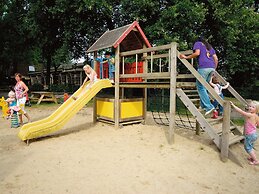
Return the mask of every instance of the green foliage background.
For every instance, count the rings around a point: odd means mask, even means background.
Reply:
[[[89,46],[95,42],[97,38],[107,30],[125,25],[137,20],[151,43],[155,46],[169,43],[175,41],[179,43],[179,49],[184,50],[191,49],[194,41],[201,34],[205,35],[216,50],[220,60],[218,71],[222,73],[234,87],[238,88],[245,97],[251,97],[259,90],[256,86],[256,80],[259,80],[258,69],[259,71],[258,57],[259,49],[259,22],[258,1],[254,0],[144,0],[80,0],[76,1],[68,0],[1,0],[0,5],[0,76],[2,82],[5,77],[13,74],[19,65],[43,63],[49,73],[51,67],[57,68],[61,63],[65,63],[73,58],[86,57],[85,51]]]

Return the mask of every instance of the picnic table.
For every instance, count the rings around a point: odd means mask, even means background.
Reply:
[[[29,99],[32,101],[37,101],[37,104],[39,104],[43,101],[46,101],[53,102],[57,103],[57,99],[54,94],[53,92],[39,91],[35,92],[31,92],[32,95],[31,96]]]

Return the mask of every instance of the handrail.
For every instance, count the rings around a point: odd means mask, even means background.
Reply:
[[[155,47],[147,48],[135,50],[122,52],[120,54],[121,58],[123,56],[131,56],[136,54],[140,54],[150,52],[162,50],[166,50],[171,48],[171,44],[167,44],[169,45],[164,45]]]
[[[177,50],[177,55],[180,60],[188,69],[196,78],[209,92],[219,103],[219,104],[223,106],[224,101],[207,82],[197,71],[186,59],[180,59],[179,56],[181,53],[178,51]]]
[[[236,92],[236,90],[230,85],[229,84],[228,88],[227,88],[230,93],[238,100],[240,100],[238,101],[244,105],[247,105],[248,104],[244,98]],[[222,82],[223,84],[227,84],[227,81],[216,71],[215,70],[215,74],[221,83]]]

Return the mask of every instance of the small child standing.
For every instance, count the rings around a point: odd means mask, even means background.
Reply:
[[[15,93],[12,91],[11,90],[8,94],[9,99],[8,97],[6,100],[7,103],[8,101],[10,114],[7,118],[8,120],[10,117],[11,121],[11,128],[15,128],[19,127],[18,119],[18,115],[17,114],[21,109],[21,108],[17,106],[17,101],[15,97]]]
[[[253,165],[257,165],[259,164],[259,160],[257,160],[256,155],[254,149],[254,143],[257,139],[258,134],[257,136],[256,128],[259,124],[259,116],[257,115],[259,112],[259,104],[257,101],[253,101],[249,104],[248,111],[248,112],[243,111],[243,110],[236,106],[231,102],[230,102],[234,109],[246,118],[244,129],[245,137],[244,148],[249,155],[248,160],[249,160],[249,164]]]
[[[108,63],[109,67],[109,78],[114,84],[114,80],[115,74],[114,76],[115,72],[115,59],[111,54],[111,52],[106,51],[105,56],[105,61],[101,62],[104,63]]]
[[[212,75],[209,84],[210,82],[210,84],[214,89],[219,96],[223,99],[224,99],[224,96],[222,92],[223,89],[227,89],[227,88],[229,85],[228,81],[227,84],[223,86],[219,84],[221,83],[219,82],[218,78],[213,75]],[[223,113],[223,108],[218,102],[215,98],[214,101],[212,103],[215,108],[215,110],[218,106],[219,107],[219,111],[218,113],[216,109],[215,111],[214,109],[213,116],[212,118],[216,118],[219,116],[217,115],[222,115]]]

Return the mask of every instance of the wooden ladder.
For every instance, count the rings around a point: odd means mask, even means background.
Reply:
[[[201,113],[197,107],[197,101],[192,99],[197,99],[194,93],[196,91],[194,90],[183,91],[181,88],[177,88],[176,91],[177,96],[178,96],[187,108],[192,114],[198,122],[200,124],[200,128],[206,132],[213,141],[220,151],[221,149],[222,141],[223,117],[220,117],[216,119],[207,118]],[[229,126],[228,145],[228,149],[229,147],[228,154],[229,158],[241,166],[243,166],[242,165],[235,155],[233,153],[230,148],[231,145],[238,143],[242,140],[244,139],[243,133],[242,132],[231,120]]]

